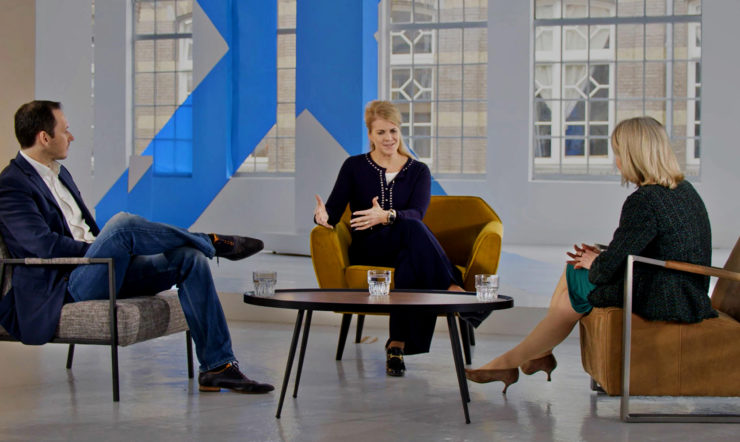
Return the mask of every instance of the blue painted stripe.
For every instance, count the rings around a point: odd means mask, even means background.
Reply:
[[[377,97],[377,44],[373,36],[377,29],[377,0],[350,1],[315,0],[297,2],[296,55],[296,117],[306,108],[350,155],[359,154],[368,143],[363,121],[364,107],[367,102]]]

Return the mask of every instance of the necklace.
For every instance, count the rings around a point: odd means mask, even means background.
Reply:
[[[398,173],[395,179],[388,184],[385,179],[385,173],[386,169],[379,166],[371,159],[370,153],[366,153],[366,159],[369,165],[378,172],[380,188],[380,206],[385,210],[393,209],[393,188],[400,175],[413,163],[414,159],[410,158],[402,169]],[[386,206],[386,200],[388,203]]]

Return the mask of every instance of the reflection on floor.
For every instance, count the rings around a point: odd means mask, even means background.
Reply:
[[[183,334],[176,335],[120,349],[121,403],[111,402],[110,357],[106,348],[77,346],[73,370],[65,370],[66,345],[25,346],[15,343],[0,343],[0,440],[250,440],[320,440],[324,441],[407,440],[669,440],[729,440],[737,438],[737,425],[625,424],[619,420],[619,399],[590,392],[588,376],[582,371],[578,339],[569,339],[555,351],[559,364],[548,384],[543,373],[523,377],[503,395],[501,383],[481,385],[471,383],[470,424],[465,425],[447,332],[437,332],[430,354],[407,357],[408,376],[389,379],[384,372],[385,328],[365,327],[366,344],[348,343],[341,363],[334,360],[339,320],[332,325],[313,325],[298,398],[286,397],[281,420],[274,417],[280,392],[260,397],[227,392],[199,394],[196,381],[187,379]],[[230,322],[236,355],[249,376],[281,386],[293,324],[234,321]],[[238,293],[249,288],[250,271],[265,267],[279,271],[279,288],[315,286],[310,259],[263,253],[242,263],[221,262],[215,270],[218,289]],[[501,270],[511,290],[530,295],[537,306],[539,294],[546,301],[553,283],[561,268],[552,249],[533,256],[527,249],[505,250]],[[737,398],[663,399],[636,400],[636,411],[658,410],[671,412],[707,409],[739,413]],[[480,333],[474,351],[474,367],[513,346],[520,338]],[[231,309],[265,309],[236,302]],[[295,313],[286,311],[288,322]]]

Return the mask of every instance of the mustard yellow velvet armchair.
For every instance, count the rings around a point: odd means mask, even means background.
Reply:
[[[463,279],[463,288],[469,291],[475,291],[475,275],[485,273],[496,274],[499,264],[503,231],[502,222],[494,210],[482,198],[471,196],[432,196],[429,207],[423,220],[438,240],[452,263],[460,269]],[[350,265],[349,261],[348,250],[352,240],[349,225],[350,214],[348,207],[341,220],[332,230],[318,225],[310,233],[310,245],[312,260],[319,288],[349,288],[358,289],[367,288],[367,270],[378,267]],[[337,354],[337,360],[341,360],[344,345],[352,314],[346,312],[343,317]],[[471,328],[461,326],[466,356],[466,362],[470,364],[470,354],[467,340],[474,344]],[[356,342],[360,341],[364,315],[358,315]]]

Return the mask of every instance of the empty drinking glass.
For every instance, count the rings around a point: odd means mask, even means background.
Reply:
[[[275,286],[277,279],[277,272],[273,271],[253,271],[253,280],[256,296],[263,297],[271,296],[275,294]]]
[[[499,281],[498,275],[486,274],[479,274],[475,276],[476,296],[481,301],[488,301],[497,299],[498,295]]]
[[[391,270],[368,270],[367,276],[370,296],[388,296],[391,282]]]

